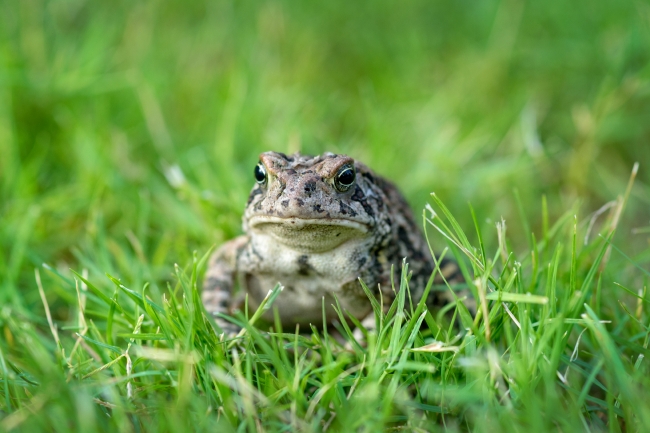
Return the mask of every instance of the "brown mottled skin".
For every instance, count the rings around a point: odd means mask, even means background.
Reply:
[[[256,171],[257,183],[251,192],[243,219],[244,235],[226,243],[212,255],[203,285],[203,302],[208,311],[215,314],[228,313],[242,305],[233,298],[233,289],[237,284],[248,297],[249,308],[255,310],[278,281],[285,287],[274,303],[283,326],[306,325],[322,325],[322,306],[324,297],[328,324],[338,317],[332,307],[336,295],[343,309],[361,321],[372,313],[371,305],[359,283],[359,278],[379,296],[392,297],[390,274],[393,265],[398,286],[402,260],[406,257],[412,276],[409,284],[413,301],[419,300],[434,268],[434,263],[426,242],[404,198],[392,183],[377,175],[364,165],[347,156],[328,153],[315,157],[296,154],[289,156],[274,152],[262,153]],[[453,261],[444,261],[440,268],[446,280],[452,282],[462,279]],[[441,292],[431,292],[427,301],[429,305],[442,305]],[[230,322],[218,318],[218,324],[227,332],[237,331]],[[273,320],[273,311],[267,310],[265,319]],[[439,272],[435,283],[444,282]]]

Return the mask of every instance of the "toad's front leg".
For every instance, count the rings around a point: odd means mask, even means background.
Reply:
[[[208,268],[202,286],[202,300],[205,307],[208,312],[214,315],[232,313],[232,309],[234,305],[233,296],[233,291],[236,279],[237,271],[237,259],[240,253],[249,241],[248,236],[240,236],[222,245],[210,258]],[[236,334],[240,329],[238,326],[220,317],[215,317],[216,322],[227,336]]]

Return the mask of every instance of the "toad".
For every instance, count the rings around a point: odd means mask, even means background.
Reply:
[[[411,298],[418,302],[434,269],[434,261],[426,241],[404,197],[391,182],[376,174],[363,164],[347,156],[327,153],[317,156],[308,156],[297,153],[289,156],[276,152],[264,152],[254,170],[255,184],[250,194],[243,218],[243,235],[224,244],[211,256],[203,285],[202,299],[207,311],[214,314],[231,312],[243,305],[233,296],[236,285],[248,296],[248,307],[253,312],[278,282],[284,287],[273,304],[284,327],[323,325],[323,298],[325,307],[325,319],[328,324],[339,318],[332,305],[336,296],[343,310],[360,321],[373,315],[370,301],[361,286],[360,279],[378,296],[392,298],[391,271],[392,266],[398,287],[403,258],[409,263]],[[455,262],[444,259],[433,283],[463,281]],[[448,300],[447,293],[431,290],[427,300],[428,306],[439,305]],[[235,333],[237,327],[220,317],[216,321],[226,333]],[[265,320],[274,321],[274,312],[270,309],[264,313]]]

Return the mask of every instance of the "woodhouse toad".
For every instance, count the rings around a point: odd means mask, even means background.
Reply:
[[[313,157],[297,153],[290,156],[275,152],[262,153],[254,172],[256,183],[250,194],[243,218],[244,235],[226,243],[212,255],[203,285],[202,299],[206,308],[211,313],[227,313],[241,306],[232,295],[237,284],[248,297],[249,308],[254,311],[278,281],[285,287],[274,303],[283,326],[323,325],[322,305],[324,297],[328,324],[339,318],[332,307],[335,295],[344,310],[361,321],[372,312],[371,304],[359,283],[359,278],[379,296],[393,297],[390,278],[392,265],[398,287],[402,261],[406,257],[412,275],[409,286],[415,303],[420,298],[435,266],[430,251],[407,203],[395,186],[348,156],[329,153]],[[462,278],[455,262],[444,260],[435,281],[442,284],[441,274],[451,283]],[[426,303],[433,305],[442,303],[441,292],[431,291]],[[223,319],[216,320],[227,333],[237,329]],[[264,319],[273,320],[273,310],[267,310]]]

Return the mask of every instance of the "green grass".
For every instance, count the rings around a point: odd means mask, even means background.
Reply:
[[[504,431],[649,431],[648,375],[648,283],[650,256],[650,9],[645,2],[484,1],[479,3],[409,0],[397,7],[389,1],[305,3],[283,1],[241,2],[133,2],[91,3],[81,0],[0,2],[0,431],[182,431],[186,430],[261,431]],[[480,311],[473,318],[460,302],[443,312],[427,312],[403,290],[386,317],[378,309],[379,332],[368,335],[366,346],[353,343],[346,329],[339,329],[347,345],[320,329],[267,333],[252,327],[236,342],[219,341],[213,323],[204,317],[196,290],[209,248],[237,235],[258,152],[269,150],[314,152],[332,151],[350,154],[397,182],[423,220],[433,249],[461,261]],[[630,180],[635,161],[641,164],[633,184]]]

